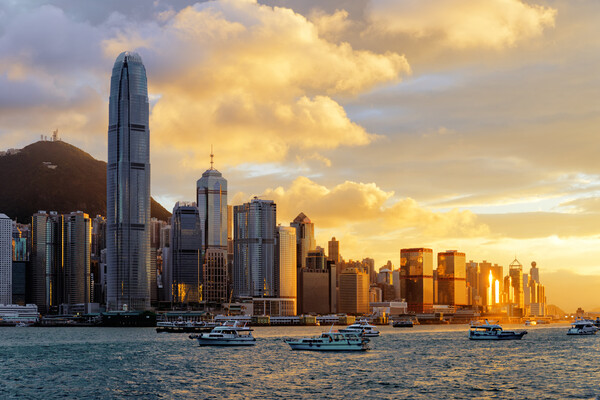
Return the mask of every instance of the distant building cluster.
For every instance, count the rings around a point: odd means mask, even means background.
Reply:
[[[276,316],[343,313],[356,315],[412,314],[434,319],[449,315],[468,319],[481,313],[515,318],[546,315],[546,298],[535,261],[527,274],[517,260],[510,264],[506,276],[503,267],[486,262],[466,262],[465,253],[452,250],[437,253],[437,266],[434,270],[434,251],[428,248],[405,248],[400,251],[400,264],[397,268],[389,261],[376,271],[374,259],[343,260],[340,242],[334,236],[327,244],[327,249],[316,244],[314,223],[302,212],[287,226],[277,225],[277,206],[274,201],[255,197],[242,205],[228,205],[228,182],[215,167],[211,150],[211,165],[196,182],[196,200],[176,202],[169,223],[150,217],[149,111],[145,68],[139,54],[126,52],[118,56],[112,72],[109,109],[107,181],[107,215],[93,218],[81,211],[62,214],[40,211],[33,215],[30,224],[18,224],[0,213],[0,305],[35,305],[42,314],[88,313],[103,309],[110,311],[169,310],[199,310],[219,313]],[[60,140],[56,130],[51,140]]]

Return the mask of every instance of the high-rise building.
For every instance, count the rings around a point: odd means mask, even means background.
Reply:
[[[276,204],[270,200],[262,200],[255,197],[251,202],[234,207],[234,296],[239,297],[271,297],[275,295],[275,247],[276,225]]]
[[[38,306],[39,311],[45,314],[53,308],[59,306],[64,292],[64,275],[60,272],[64,271],[64,250],[63,246],[64,222],[64,217],[51,210],[49,214],[44,211],[40,211],[32,216],[32,244],[30,270],[26,274],[31,277],[30,294],[30,301]]]
[[[493,265],[485,260],[479,263],[479,276],[478,293],[481,300],[481,305],[485,311],[488,311],[495,307],[499,306],[502,302],[502,295],[504,291],[503,286],[503,267],[496,264]]]
[[[203,173],[201,178],[197,182],[197,205],[199,210],[203,233],[203,249],[211,247],[227,250],[227,181],[223,178],[221,173],[213,168],[213,154],[211,154],[211,167]]]
[[[297,299],[297,271],[296,264],[297,260],[296,253],[296,231],[294,227],[278,226],[277,231],[277,237],[275,270],[276,290],[275,296],[281,298]],[[295,306],[292,315],[296,314],[296,308]]]
[[[544,285],[540,284],[539,269],[535,261],[534,260],[531,264],[529,284],[530,304],[530,315],[535,316],[546,316],[546,301],[545,290]]]
[[[64,282],[63,287],[63,292],[59,303],[72,304],[90,303],[91,299],[91,291],[90,268],[92,237],[91,221],[88,214],[78,211],[64,216],[64,276],[61,280]]]
[[[336,265],[330,262],[326,269],[320,269],[298,268],[298,292],[297,294],[298,314],[303,314],[314,313],[324,315],[337,312],[336,271]]]
[[[467,297],[467,305],[474,306],[481,306],[481,299],[479,296],[479,264],[471,260],[465,265],[466,271]]]
[[[509,266],[509,271],[508,280],[509,284],[505,286],[505,291],[507,291],[508,303],[511,305],[512,311],[509,311],[509,316],[523,316],[524,308],[525,308],[524,295],[523,268],[519,261],[516,258]]]
[[[465,254],[454,250],[448,250],[445,252],[438,252],[437,280],[438,296],[437,303],[456,307],[467,306],[466,283],[466,269]]]
[[[289,224],[296,229],[297,253],[297,268],[306,268],[306,258],[309,251],[316,249],[316,243],[314,235],[314,225],[308,217],[303,213],[301,213]]]
[[[12,225],[12,220],[6,215],[0,213],[0,303],[5,305],[12,304]]]
[[[28,245],[30,242],[30,231],[28,226],[24,226],[20,224],[13,224],[12,237],[13,248],[12,257],[12,303],[18,305],[26,305],[27,281],[27,277],[26,273],[29,262],[29,254]]]
[[[318,246],[315,250],[311,250],[307,252],[306,261],[306,268],[311,269],[326,269],[327,265],[327,259],[325,256],[324,249]]]
[[[137,53],[123,52],[116,59],[112,72],[110,89],[108,141],[107,188],[107,309],[112,310],[144,310],[150,307],[150,181],[149,134],[149,106],[146,71],[141,58]]]
[[[198,303],[203,300],[202,244],[202,231],[198,208],[194,202],[180,202],[174,206],[171,222],[171,255],[169,273],[167,279],[172,297],[172,301],[177,304]]]
[[[377,272],[375,269],[375,263],[374,259],[370,258],[364,258],[362,261],[362,265],[365,270],[369,275],[370,283],[376,283],[377,277]],[[390,268],[391,269],[394,267]]]
[[[337,265],[339,264],[341,258],[340,255],[340,247],[339,242],[335,237],[331,237],[333,238],[328,242],[328,260],[332,261],[333,262]]]
[[[408,311],[417,313],[430,312],[433,307],[433,253],[432,249],[424,248],[401,249],[401,271],[400,275],[401,285],[401,295],[406,300],[408,307]]]
[[[339,308],[337,312],[349,314],[365,314],[369,312],[369,291],[370,281],[369,274],[363,270],[354,268],[346,268],[339,276]]]
[[[209,247],[205,250],[204,261],[204,300],[210,303],[214,303],[220,305],[228,301],[229,297],[228,282],[227,255],[227,250],[219,247]]]

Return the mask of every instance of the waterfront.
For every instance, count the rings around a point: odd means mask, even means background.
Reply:
[[[527,327],[529,333],[522,341],[476,342],[467,340],[467,326],[418,326],[409,330],[382,326],[382,336],[371,341],[372,350],[361,354],[300,352],[291,351],[282,339],[320,333],[329,327],[257,327],[254,332],[258,342],[254,348],[201,348],[185,334],[157,334],[153,328],[0,328],[2,359],[0,366],[0,398],[120,398],[124,397],[155,398],[312,398],[407,398],[412,399],[443,398],[596,398],[600,393],[600,362],[597,356],[600,349],[600,336],[566,337],[567,324]],[[506,325],[512,329],[526,329],[520,325]]]

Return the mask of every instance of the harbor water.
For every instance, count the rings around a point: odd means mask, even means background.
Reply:
[[[292,351],[282,339],[318,334],[330,327],[255,327],[256,346],[245,348],[224,348],[200,347],[185,334],[156,333],[154,328],[20,328],[0,327],[0,399],[98,398],[191,399],[276,399],[280,398],[337,399],[371,398],[377,399],[488,398],[511,399],[597,399],[600,394],[600,335],[576,337],[566,335],[568,324],[531,327],[506,325],[505,329],[527,329],[529,333],[520,341],[471,341],[467,339],[468,326],[418,326],[411,328],[380,327],[382,335],[371,340],[369,352],[329,353]]]

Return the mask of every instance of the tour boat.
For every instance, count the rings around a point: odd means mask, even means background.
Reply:
[[[256,344],[256,340],[252,335],[252,329],[248,327],[239,325],[239,322],[235,321],[228,321],[221,325],[213,328],[210,333],[203,333],[196,335],[190,335],[190,339],[197,339],[200,346],[251,346]]]
[[[346,328],[339,331],[341,333],[356,333],[361,334],[366,337],[378,337],[380,333],[376,328],[376,326],[369,324],[367,320],[362,319],[357,322],[351,325]]]
[[[571,328],[567,331],[567,335],[591,335],[595,334],[598,329],[593,323],[592,321],[580,318],[578,318],[571,324]]]
[[[325,351],[364,351],[368,350],[368,343],[369,339],[362,337],[359,332],[340,332],[330,329],[330,332],[323,332],[320,336],[316,336],[307,338],[293,339],[286,339],[283,341],[290,345],[292,350]]]
[[[406,318],[404,319],[394,320],[392,324],[392,326],[397,328],[400,327],[400,328],[413,327],[414,324],[412,320],[408,318]]]
[[[484,324],[472,324],[469,331],[469,339],[474,340],[520,340],[528,332],[524,330],[518,331],[504,331],[500,325],[495,324],[491,324],[486,320]]]

